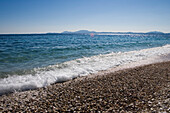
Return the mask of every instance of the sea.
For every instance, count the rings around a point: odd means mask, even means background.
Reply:
[[[12,92],[19,91],[34,89],[47,86],[54,83],[59,82],[63,82],[77,77],[84,76],[104,70],[117,67],[119,66],[157,56],[165,55],[170,53],[170,34],[123,34],[101,35],[95,35],[91,36],[87,34],[56,34],[54,35],[46,34],[34,35],[0,35],[0,94]]]

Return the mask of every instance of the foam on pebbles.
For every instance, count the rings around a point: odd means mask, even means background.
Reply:
[[[77,111],[88,112],[94,111],[117,112],[169,112],[170,108],[170,86],[170,61],[166,62],[137,67],[131,69],[127,69],[119,71],[112,73],[103,74],[102,76],[88,77],[82,77],[63,83],[58,83],[42,88],[35,90],[28,91],[22,92],[17,92],[12,94],[4,95],[0,97],[0,112],[67,112]]]

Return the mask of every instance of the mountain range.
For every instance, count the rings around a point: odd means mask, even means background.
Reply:
[[[84,30],[80,30],[78,31],[73,32],[67,31],[65,31],[61,33],[54,33],[56,32],[52,33],[44,33],[30,34],[0,34],[0,36],[9,35],[15,35],[13,36],[20,35],[46,35],[46,34],[50,35],[65,34],[79,34],[88,35],[92,33],[95,35],[110,35],[114,34],[112,35],[117,34],[166,34],[170,35],[170,33],[165,33],[158,31],[152,31],[144,33],[142,32],[100,32],[92,31]]]
[[[73,32],[67,31],[62,32],[62,34],[88,34],[92,33],[97,34],[144,34],[141,32],[136,33],[138,32],[100,32],[92,31],[84,30],[80,30],[78,31]],[[163,32],[157,31],[153,31],[144,33],[145,34],[165,34]]]
[[[97,33],[94,31],[83,30],[79,30],[79,31],[72,32],[68,31],[61,32],[64,33],[84,33],[82,34],[89,33]]]

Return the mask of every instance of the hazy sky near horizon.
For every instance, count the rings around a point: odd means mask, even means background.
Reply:
[[[105,31],[113,31],[111,32],[121,31],[126,32],[130,31],[135,32],[142,32],[155,31],[170,32],[170,0],[0,0],[0,33],[34,33],[57,32],[82,30]]]

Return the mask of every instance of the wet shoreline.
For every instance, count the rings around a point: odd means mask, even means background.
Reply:
[[[51,112],[72,111],[111,111],[118,112],[122,111],[127,112],[127,111],[138,112],[149,112],[153,111],[157,112],[168,111],[170,107],[170,103],[169,99],[170,99],[169,91],[170,83],[169,85],[170,77],[170,61],[165,62],[136,67],[135,68],[125,69],[119,71],[102,74],[101,76],[88,77],[88,76],[79,78],[62,83],[58,83],[48,86],[44,88],[40,88],[36,90],[21,92],[17,92],[12,94],[4,95],[0,97],[0,103],[1,101],[0,110],[2,112],[9,111],[13,112],[22,111],[38,112],[42,111],[43,112],[47,111]]]

